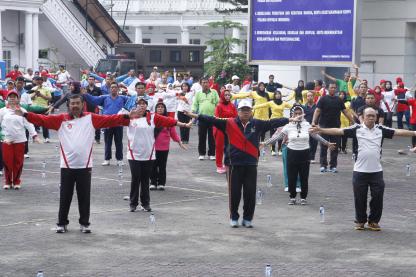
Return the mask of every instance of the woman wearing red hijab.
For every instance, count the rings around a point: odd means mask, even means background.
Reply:
[[[237,116],[237,110],[234,105],[234,104],[230,102],[232,96],[230,90],[224,89],[220,96],[220,101],[216,107],[214,114],[216,118],[233,118]],[[227,172],[223,164],[224,144],[224,134],[216,128],[214,126],[214,136],[216,143],[216,159],[217,173],[222,174]]]

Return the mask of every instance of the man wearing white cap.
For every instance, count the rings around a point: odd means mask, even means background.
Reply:
[[[229,189],[230,226],[234,228],[238,227],[238,222],[239,216],[238,209],[241,198],[241,191],[243,190],[244,208],[242,226],[251,228],[255,207],[256,193],[257,171],[260,137],[262,133],[285,125],[290,121],[286,118],[278,118],[264,121],[253,118],[252,107],[251,101],[247,99],[242,99],[238,106],[238,116],[235,118],[221,119],[210,116],[187,113],[187,115],[207,124],[213,125],[225,134],[225,140],[224,163],[227,167],[227,178]],[[297,118],[292,118],[291,120],[297,120]]]

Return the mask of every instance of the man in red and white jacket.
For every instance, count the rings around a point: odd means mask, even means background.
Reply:
[[[60,143],[61,161],[60,165],[61,170],[60,204],[56,233],[65,233],[67,230],[66,226],[69,222],[68,215],[73,194],[75,183],[79,202],[80,224],[80,230],[84,233],[90,233],[89,225],[90,207],[91,176],[92,166],[92,151],[94,143],[95,129],[102,128],[108,128],[122,125],[128,127],[130,120],[130,115],[134,113],[123,115],[99,115],[92,113],[82,113],[85,104],[82,95],[75,94],[69,97],[68,109],[68,113],[53,115],[40,115],[32,113],[20,112],[27,120],[35,125],[41,126],[58,131],[58,135]]]

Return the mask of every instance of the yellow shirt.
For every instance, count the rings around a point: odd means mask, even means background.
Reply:
[[[36,97],[32,99],[33,106],[34,105],[42,107],[48,107],[48,104],[49,100],[47,100],[39,96],[36,96]],[[51,91],[49,88],[43,87],[42,88],[38,88],[37,91],[41,92],[39,93],[47,97],[51,97]],[[31,98],[33,95],[34,94],[31,94]]]
[[[284,110],[285,108],[289,109],[293,106],[287,102],[283,101],[282,104],[278,105],[273,101],[270,101],[263,104],[255,105],[253,108],[255,109],[267,107],[271,109],[272,113],[271,117],[269,118],[281,118],[285,116],[283,116]]]
[[[348,92],[351,98],[356,97],[357,97],[357,94],[353,88],[353,86],[351,81],[350,80],[347,84],[348,90]]]
[[[307,101],[307,93],[310,91],[308,90],[303,90],[302,93],[302,100],[299,102],[298,103],[302,105],[304,105]],[[287,101],[295,100],[295,96],[296,92],[294,91],[293,90],[286,100]]]
[[[350,122],[348,118],[343,114],[345,113],[341,113],[340,117],[341,127],[339,128],[345,128],[350,126]],[[346,108],[346,110],[350,113],[351,108],[350,107],[350,102],[345,102],[344,104]]]
[[[233,94],[232,99],[232,100],[237,99],[251,98],[251,99],[255,100],[255,104],[258,105],[263,104],[268,102],[268,99],[259,95],[256,91],[252,91],[254,92]],[[254,114],[253,117],[257,119],[264,120],[268,120],[269,118],[269,107],[263,107],[254,110]],[[267,92],[269,94],[269,98],[273,100],[274,94],[274,93]]]

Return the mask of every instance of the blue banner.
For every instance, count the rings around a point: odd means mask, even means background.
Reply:
[[[6,62],[4,61],[0,61],[0,79],[3,80],[7,77],[5,77],[6,75]]]
[[[250,61],[254,63],[272,61],[299,63],[353,63],[355,52],[354,38],[355,32],[355,0],[252,0],[250,8],[251,25],[250,52]]]

